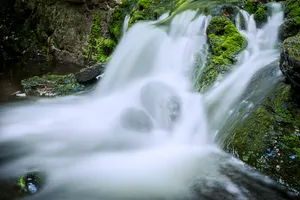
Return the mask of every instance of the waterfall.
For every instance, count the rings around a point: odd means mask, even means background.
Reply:
[[[123,23],[123,30],[122,28],[123,32],[123,36],[125,34],[128,29],[129,22],[130,18],[130,15],[126,15]]]
[[[199,93],[194,90],[194,83],[191,79],[196,58],[195,54],[208,49],[203,49],[207,45],[206,28],[212,16],[198,15],[196,11],[186,11],[176,15],[167,28],[155,27],[156,21],[137,23],[124,34],[107,67],[103,79],[93,92],[75,98],[67,97],[39,101],[18,105],[8,106],[1,108],[0,131],[0,142],[15,145],[20,147],[8,153],[11,156],[22,154],[22,157],[18,157],[2,166],[0,171],[2,176],[20,176],[31,170],[41,170],[46,172],[48,178],[44,190],[31,199],[115,199],[198,199],[192,188],[199,187],[202,195],[214,194],[212,188],[227,192],[232,199],[248,199],[244,189],[234,183],[233,178],[226,175],[230,170],[223,170],[223,166],[230,165],[232,170],[244,165],[223,152],[214,142],[214,133],[221,128],[229,113],[239,102],[252,78],[257,72],[276,60],[279,54],[275,46],[278,27],[283,18],[282,11],[276,10],[263,28],[258,30],[252,17],[244,11],[240,11],[248,25],[246,30],[242,30],[238,24],[240,31],[247,39],[249,45],[239,58],[238,64],[215,85],[204,93]],[[127,30],[128,18],[124,23],[124,31]],[[158,20],[164,19],[169,15],[165,15]]]

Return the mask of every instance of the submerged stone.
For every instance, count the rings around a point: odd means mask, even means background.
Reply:
[[[174,125],[179,119],[181,115],[181,101],[179,97],[175,91],[171,87],[164,83],[160,82],[151,82],[143,87],[141,90],[141,103],[151,117],[155,120],[157,124],[163,128],[167,129],[171,129]]]
[[[123,127],[129,130],[140,132],[150,132],[153,128],[153,123],[151,119],[147,114],[145,111],[139,109],[133,108],[127,108],[121,115],[121,123]]]

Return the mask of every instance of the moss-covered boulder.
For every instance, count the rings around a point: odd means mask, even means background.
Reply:
[[[211,54],[209,59],[208,64],[203,71],[202,75],[199,80],[197,88],[201,91],[211,85],[216,80],[218,76],[229,69],[236,61],[236,55],[246,46],[246,42],[245,38],[241,35],[235,26],[230,19],[224,16],[217,16],[212,18],[210,23],[207,28],[208,41],[211,49]]]
[[[286,77],[289,82],[291,83],[294,88],[300,88],[300,33],[296,36],[287,38],[284,42],[281,54],[280,67],[281,70]]]
[[[290,19],[286,19],[282,25],[281,24],[279,30],[280,40],[283,41],[289,37],[290,37],[294,36],[298,34],[300,29],[300,16]]]
[[[79,84],[76,79],[74,75],[75,74],[63,75],[55,75],[47,74],[47,75],[40,76],[42,77],[37,76],[27,79],[25,79],[21,81],[21,85],[22,85],[25,93],[29,95],[50,97],[67,95],[75,93],[83,90],[84,86]]]
[[[285,40],[286,38],[294,36],[298,34],[300,30],[300,0],[287,0],[285,6],[285,19],[284,23],[280,26],[280,32],[279,34],[281,41]]]
[[[244,9],[249,13],[252,14],[254,14],[254,18],[258,26],[262,26],[263,24],[267,22],[268,16],[267,6],[263,3],[267,3],[266,2],[250,0],[247,0],[244,5]]]
[[[226,131],[228,135],[224,148],[229,152],[233,154],[248,164],[259,170],[265,174],[290,187],[300,190],[300,120],[300,108],[294,97],[290,86],[283,83],[280,83],[274,91],[257,105],[252,112],[240,117],[235,126]]]
[[[286,6],[285,10],[286,18],[290,19],[293,18],[300,17],[300,0],[287,0],[286,2]]]

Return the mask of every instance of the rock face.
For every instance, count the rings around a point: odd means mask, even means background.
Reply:
[[[292,86],[296,89],[300,88],[300,33],[296,36],[287,38],[284,42],[283,44],[283,48],[281,54],[281,63],[280,68],[283,73],[286,77],[288,81],[292,84]]]
[[[83,51],[87,48],[94,18],[96,15],[101,16],[101,22],[99,34],[103,37],[110,37],[108,31],[110,18],[113,12],[113,8],[117,5],[115,1],[107,0],[52,0],[48,1],[32,0],[27,1],[19,0],[11,1],[10,5],[14,3],[8,11],[3,11],[3,13],[16,13],[10,25],[11,29],[7,35],[9,39],[17,42],[16,47],[9,49],[13,49],[12,54],[16,55],[19,54],[23,58],[36,59],[37,56],[44,60],[54,60],[59,62],[84,66],[88,52]],[[5,51],[10,48],[1,48]]]

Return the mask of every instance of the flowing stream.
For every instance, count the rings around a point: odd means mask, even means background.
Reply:
[[[238,29],[247,39],[249,44],[247,48],[239,57],[239,61],[231,72],[219,78],[217,83],[205,93],[199,93],[194,90],[192,75],[196,61],[195,54],[202,51],[206,56],[206,29],[211,17],[202,15],[198,16],[196,11],[186,11],[175,16],[167,30],[154,25],[168,15],[162,16],[158,21],[137,23],[124,34],[108,65],[104,76],[95,90],[88,94],[22,103],[8,104],[0,108],[0,143],[12,145],[13,149],[5,149],[1,151],[1,156],[11,158],[1,166],[1,175],[7,177],[19,177],[30,171],[43,171],[48,175],[44,190],[28,199],[70,199],[74,200],[89,199],[121,199],[150,199],[256,199],[251,196],[253,192],[239,179],[248,176],[243,173],[244,165],[222,151],[215,143],[218,131],[224,126],[230,112],[240,105],[249,84],[257,72],[277,60],[280,53],[276,47],[278,27],[283,20],[283,13],[276,3],[269,21],[263,28],[257,30],[253,17],[241,10],[240,14],[248,25],[245,30]],[[254,187],[261,194],[262,186]],[[261,181],[273,185],[269,179]],[[263,177],[251,171],[254,177]],[[264,83],[271,84],[269,77]],[[268,87],[259,94],[267,93]],[[129,18],[124,25],[126,31]],[[237,28],[241,26],[237,19]],[[276,72],[274,76],[281,76]]]

